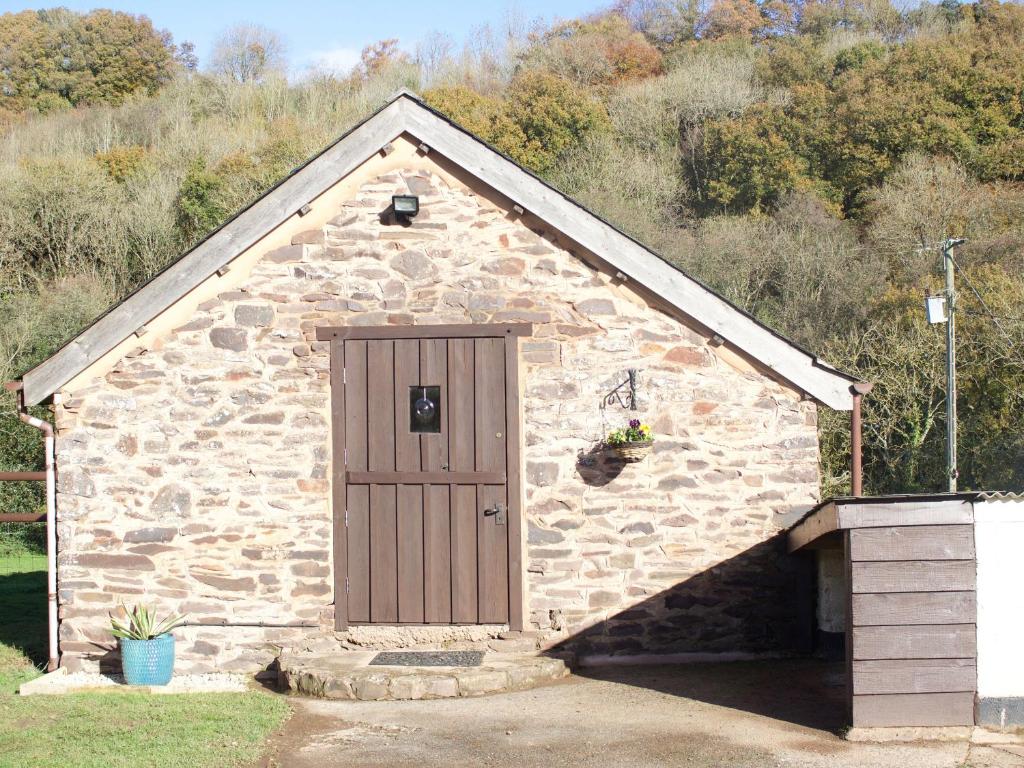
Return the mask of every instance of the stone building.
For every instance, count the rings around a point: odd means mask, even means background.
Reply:
[[[261,670],[284,648],[460,646],[563,648],[583,655],[785,651],[799,642],[799,579],[778,541],[779,530],[819,501],[817,407],[850,410],[852,379],[821,363],[409,95],[402,93],[97,321],[22,379],[25,404],[53,402],[56,430],[59,633],[62,666],[93,669],[115,653],[107,616],[120,602],[144,601],[190,617],[178,634],[179,670]],[[652,454],[626,464],[602,444],[608,432],[632,418],[648,422],[656,437]]]

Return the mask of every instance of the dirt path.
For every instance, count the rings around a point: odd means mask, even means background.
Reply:
[[[479,766],[519,768],[534,766],[613,766],[617,768],[799,766],[829,768],[1008,768],[1024,765],[1024,758],[1005,751],[956,743],[881,745],[848,743],[827,730],[842,721],[837,692],[814,687],[803,664],[787,662],[751,665],[702,665],[601,670],[540,689],[485,698],[397,702],[340,702],[294,699],[296,713],[272,744],[273,753],[263,763],[264,768]]]

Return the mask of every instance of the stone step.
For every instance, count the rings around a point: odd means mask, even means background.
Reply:
[[[369,666],[377,652],[344,652],[328,655],[296,654],[285,653],[279,657],[281,685],[294,694],[331,699],[364,700],[404,700],[466,697],[528,689],[567,677],[570,671],[562,659],[530,654],[507,654],[488,652],[479,667],[392,666]]]

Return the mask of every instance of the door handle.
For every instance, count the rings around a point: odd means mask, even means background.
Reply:
[[[507,521],[507,517],[506,510],[503,504],[497,502],[493,507],[484,509],[484,516],[495,517],[495,525],[506,525]]]

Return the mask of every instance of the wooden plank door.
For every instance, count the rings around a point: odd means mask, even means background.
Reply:
[[[521,623],[518,489],[509,487],[510,476],[518,481],[518,386],[514,337],[477,335],[402,338],[400,329],[366,329],[367,338],[346,338],[332,343],[335,450],[342,454],[335,467],[335,506],[343,506],[335,551],[337,577],[336,624],[442,624]]]

